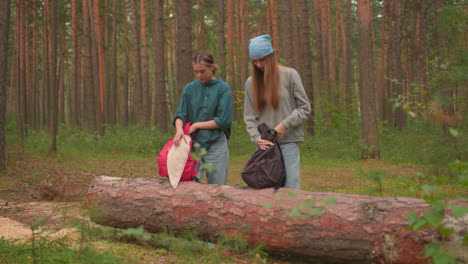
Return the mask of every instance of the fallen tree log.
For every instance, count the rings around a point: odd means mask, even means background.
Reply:
[[[87,204],[90,208],[90,217],[95,223],[121,228],[144,226],[146,231],[155,232],[166,230],[177,232],[189,230],[195,231],[202,238],[213,240],[221,233],[243,235],[251,245],[264,244],[267,250],[312,257],[338,263],[427,263],[422,254],[422,250],[426,244],[437,239],[438,235],[436,231],[428,228],[416,231],[407,231],[408,221],[406,216],[410,211],[420,215],[429,209],[427,203],[419,199],[396,197],[379,197],[333,193],[309,192],[282,188],[276,192],[272,189],[257,190],[225,185],[210,185],[191,182],[181,182],[177,189],[173,189],[167,180],[136,178],[122,178],[99,176],[92,182],[87,195]]]

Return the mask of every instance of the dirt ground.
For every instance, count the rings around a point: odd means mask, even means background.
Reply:
[[[129,160],[125,161],[108,159],[82,160],[73,157],[59,156],[54,157],[35,155],[19,151],[7,151],[7,172],[0,175],[0,237],[16,239],[26,239],[31,236],[33,226],[38,225],[42,228],[49,230],[52,238],[77,235],[69,222],[77,220],[89,221],[83,212],[82,206],[89,184],[96,176],[103,175],[119,177],[135,177],[158,178],[156,163],[154,159],[140,160]],[[333,168],[318,168],[307,166],[302,171],[302,185],[304,190],[319,191],[339,191],[343,189],[349,189],[349,184],[357,186],[369,184],[355,177],[355,168],[351,167]],[[390,166],[380,161],[369,161],[361,163],[359,169],[365,171],[377,168],[388,173],[397,173],[401,176],[415,175],[419,168]],[[230,164],[229,185],[246,186],[239,175],[248,157],[244,160],[231,160]],[[170,256],[154,258],[151,254],[141,257],[141,263],[175,263]],[[297,262],[273,262],[278,263],[299,263]]]
[[[67,157],[36,156],[20,151],[9,151],[7,159],[7,172],[0,175],[0,237],[25,241],[31,238],[34,226],[40,228],[34,232],[53,239],[65,237],[78,240],[80,235],[78,231],[72,227],[76,221],[84,221],[93,225],[84,212],[83,204],[90,182],[97,176],[104,175],[120,177],[135,177],[158,178],[156,162],[152,160],[141,161],[101,160],[83,160]],[[162,255],[154,253],[150,250],[139,249],[131,252],[138,252],[138,264],[187,263],[177,261],[177,256],[171,252]],[[234,164],[230,172],[239,175],[238,179],[228,183],[234,185],[246,185],[241,181],[240,172],[244,164],[240,162],[233,161]],[[293,263],[300,264],[305,262],[293,260],[284,262],[279,260],[268,263],[281,264]],[[248,260],[239,260],[239,263],[255,263]],[[102,247],[109,247],[109,245],[102,245]]]

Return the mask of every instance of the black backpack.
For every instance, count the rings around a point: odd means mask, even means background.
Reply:
[[[273,129],[269,129],[265,123],[261,123],[258,127],[262,139],[271,141],[274,145],[265,150],[258,149],[249,160],[246,165],[241,174],[242,178],[246,184],[250,187],[258,189],[274,187],[276,189],[284,186],[286,177],[285,168],[283,158],[279,144],[276,139],[276,131]]]

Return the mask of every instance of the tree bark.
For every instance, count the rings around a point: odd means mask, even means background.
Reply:
[[[84,111],[84,117],[86,125],[90,132],[97,132],[97,112],[95,98],[94,93],[95,85],[92,66],[93,62],[92,57],[93,52],[92,49],[91,27],[90,16],[89,0],[83,0],[82,3],[83,32],[83,43],[84,51],[83,55],[84,77],[84,96],[85,100],[82,102]]]
[[[364,148],[362,152],[362,157],[365,159],[380,159],[380,154],[378,140],[376,117],[375,96],[375,91],[374,82],[372,77],[373,63],[372,65],[373,48],[371,35],[372,19],[370,0],[358,0],[358,9],[357,9],[359,25],[358,28],[358,44],[359,66],[359,85],[361,97],[362,134],[364,144]]]
[[[104,63],[105,59],[103,39],[103,28],[101,20],[99,1],[94,0],[92,10],[93,8],[92,14],[93,22],[92,26],[94,29],[94,35],[96,40],[95,44],[97,47],[97,55],[98,69],[97,74],[99,82],[98,85],[99,89],[98,98],[99,98],[98,102],[99,107],[97,113],[98,111],[98,120],[102,122],[98,122],[98,128],[101,133],[101,127],[100,123],[105,121],[104,119],[103,121],[105,105],[106,87],[106,78],[105,65]]]
[[[205,50],[206,44],[206,35],[205,18],[205,14],[206,10],[205,5],[205,0],[197,0],[197,13],[198,17],[196,25],[195,43],[195,47],[196,51],[198,51]]]
[[[314,15],[314,32],[316,48],[317,66],[317,97],[316,104],[321,108],[321,112],[324,113],[324,106],[321,102],[324,96],[323,91],[326,84],[325,79],[324,59],[322,53],[322,37],[323,35],[321,29],[321,21],[320,0],[314,0],[314,9],[313,7]]]
[[[80,53],[81,49],[78,34],[78,0],[72,0],[71,4],[72,8],[71,13],[72,42],[72,71],[71,75],[70,96],[70,115],[71,125],[75,127],[79,127],[80,99],[79,101],[80,95],[79,90],[80,86],[80,82],[81,76],[80,77],[81,61],[81,55]]]
[[[140,30],[139,29],[140,37],[140,43],[141,41],[140,51],[141,61],[140,59],[141,67],[141,73],[142,86],[143,120],[143,125],[147,127],[150,123],[151,111],[151,93],[152,95],[151,89],[149,73],[148,52],[147,29],[146,9],[145,5],[145,1],[140,1],[139,7],[140,7],[139,15],[140,23],[139,22]]]
[[[291,9],[290,2],[292,1],[281,1],[278,7],[280,23],[279,24],[279,32],[281,41],[277,45],[281,51],[280,56],[286,63],[286,65],[291,65],[293,52],[295,53],[298,51],[293,50],[292,45],[292,29],[293,25],[291,23],[291,13],[290,7]]]
[[[140,31],[138,13],[138,4],[139,0],[132,0],[132,7],[131,11],[133,12],[132,20],[133,50],[133,70],[132,75],[134,76],[133,83],[133,91],[131,99],[131,121],[135,122],[140,125],[142,125],[145,117],[144,112],[142,108],[143,102],[141,66],[141,43],[139,31]]]
[[[218,59],[217,57],[218,64],[220,68],[220,75],[223,80],[226,80],[226,46],[225,29],[226,19],[225,14],[226,16],[225,0],[218,0],[217,3],[218,4],[217,35],[219,45],[218,46]]]
[[[165,47],[164,28],[164,19],[163,15],[164,7],[164,0],[155,0],[154,21],[154,49],[155,75],[154,102],[155,102],[153,115],[155,119],[155,123],[163,132],[167,132],[169,128],[168,125],[169,118],[168,117],[168,107],[166,85],[166,64],[164,56]]]
[[[302,35],[301,41],[302,67],[302,78],[303,76],[305,90],[310,101],[312,110],[310,116],[307,121],[307,130],[311,135],[315,135],[315,128],[314,124],[315,116],[315,111],[314,106],[315,102],[314,98],[313,81],[312,55],[310,39],[309,11],[308,1],[306,0],[301,0],[300,27],[301,37]]]
[[[5,144],[6,142],[5,137],[6,115],[6,101],[7,97],[6,92],[6,87],[8,71],[8,51],[10,19],[10,8],[11,4],[10,0],[0,1],[0,172],[5,171],[6,169]]]
[[[278,16],[278,10],[276,0],[269,0],[268,7],[271,13],[271,30],[272,42],[273,46],[279,54],[281,54],[280,43],[279,35]]]
[[[352,77],[352,52],[351,48],[352,38],[352,0],[347,0],[346,13],[346,28],[345,30],[346,34],[345,38],[346,42],[344,49],[344,53],[345,69],[344,75],[345,81],[345,108],[348,112],[348,115],[350,118],[353,112],[352,109],[352,104],[354,95],[353,91],[352,82],[353,82]]]
[[[48,6],[49,20],[47,24],[49,28],[48,33],[48,48],[49,66],[48,64],[49,70],[48,72],[49,76],[50,106],[49,104],[50,118],[49,123],[50,143],[48,151],[50,153],[57,153],[57,144],[56,140],[58,129],[58,99],[57,56],[57,1],[51,0],[46,0],[45,3]]]
[[[109,43],[110,48],[108,53],[106,67],[109,73],[108,76],[108,82],[106,82],[108,85],[106,100],[106,104],[107,106],[105,116],[106,116],[105,120],[110,124],[114,125],[117,124],[117,115],[119,104],[117,99],[118,89],[120,83],[119,72],[119,62],[118,58],[120,49],[118,44],[119,42],[120,32],[118,26],[118,21],[122,21],[122,17],[118,12],[123,8],[119,5],[118,0],[112,0],[112,17],[108,18],[108,22],[110,29],[106,35],[108,35]]]
[[[44,6],[42,13],[42,24],[43,22],[42,30],[43,28],[42,37],[42,88],[43,92],[41,93],[40,104],[40,109],[41,117],[40,124],[41,128],[48,127],[48,123],[50,112],[47,108],[50,104],[49,89],[48,89],[50,81],[49,78],[49,59],[47,55],[48,53],[48,48],[49,44],[48,39],[49,30],[47,26],[48,13],[47,6]]]
[[[389,14],[388,26],[390,27],[388,38],[389,36],[389,43],[387,51],[387,64],[388,76],[391,80],[387,80],[387,89],[392,92],[390,95],[393,100],[400,96],[404,96],[403,79],[401,56],[401,33],[400,4],[399,0],[390,0],[388,4]],[[394,114],[395,127],[401,130],[406,126],[406,114],[402,108],[402,106],[395,109]]]
[[[177,8],[176,12],[177,20],[177,40],[176,44],[177,54],[177,89],[179,92],[181,96],[182,90],[185,85],[193,80],[192,63],[192,48],[191,25],[191,1],[181,0],[177,0],[176,3]]]
[[[125,127],[128,126],[130,117],[129,116],[129,91],[130,83],[129,78],[131,61],[130,63],[130,45],[129,36],[130,34],[129,23],[126,19],[123,22],[124,39],[123,44],[124,60],[124,64],[122,68],[122,77],[121,87],[119,87],[120,95],[119,100],[120,104],[119,113],[120,125]]]
[[[326,101],[332,103],[334,98],[333,91],[333,84],[332,79],[333,73],[333,60],[331,28],[330,7],[330,1],[320,1],[320,9],[321,43],[321,54],[322,58],[324,79],[325,81],[323,89],[325,90],[323,94],[327,96]]]
[[[34,1],[32,4],[32,16],[31,29],[32,33],[31,52],[31,85],[30,89],[31,93],[31,101],[29,106],[30,113],[30,117],[32,121],[31,126],[34,130],[39,128],[39,112],[40,114],[39,105],[39,76],[39,36],[40,26],[38,2]]]
[[[226,63],[226,81],[229,83],[233,83],[234,79],[234,11],[233,0],[227,0],[226,3],[226,24],[227,22],[226,29],[227,50]]]
[[[406,216],[410,211],[420,215],[427,211],[428,205],[424,200],[400,197],[377,197],[348,194],[308,192],[283,188],[276,192],[272,189],[257,190],[224,185],[203,185],[192,182],[182,182],[174,190],[166,180],[137,178],[133,179],[101,176],[95,179],[88,191],[87,198],[91,219],[97,223],[120,228],[136,227],[142,225],[148,232],[172,231],[179,233],[188,230],[195,231],[202,239],[215,240],[221,233],[241,235],[246,238],[251,246],[261,243],[270,251],[301,255],[338,263],[428,263],[421,254],[424,246],[438,237],[436,231],[428,228],[416,231],[407,231],[408,223]]]
[[[300,25],[298,21],[298,9],[299,1],[294,0],[290,0],[292,1],[289,1],[290,8],[291,26],[292,24],[291,33],[291,45],[290,49],[294,51],[292,55],[291,62],[290,66],[296,69],[300,68],[302,58],[301,55],[301,51],[300,53],[301,48],[300,43],[302,35],[299,34],[299,29]],[[309,37],[310,38],[310,32],[307,32]],[[307,47],[310,47],[310,39],[309,40],[309,46]]]
[[[15,32],[16,36],[15,53],[15,60],[17,61],[16,80],[16,123],[18,135],[22,144],[22,142],[26,135],[26,117],[27,113],[26,94],[26,73],[25,69],[26,65],[25,43],[27,42],[27,33],[26,35],[27,27],[27,12],[26,14],[27,6],[27,2],[24,0],[20,0],[16,2],[16,27]]]
[[[102,104],[102,97],[103,91],[100,87],[105,87],[102,82],[101,77],[100,57],[99,53],[101,48],[99,47],[101,46],[99,38],[101,29],[100,28],[98,20],[99,13],[99,4],[96,8],[95,4],[96,0],[88,0],[88,8],[90,24],[91,53],[91,57],[92,65],[91,64],[93,79],[93,94],[96,112],[96,131],[101,135],[105,134],[104,133]]]

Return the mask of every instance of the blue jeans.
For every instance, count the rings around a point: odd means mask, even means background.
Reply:
[[[202,158],[203,164],[212,167],[209,169],[201,167],[197,177],[200,182],[201,181],[206,171],[208,185],[209,184],[226,184],[227,182],[229,154],[226,136],[223,132],[219,140],[211,145],[208,150],[206,154]]]
[[[294,143],[280,143],[280,147],[282,152],[284,162],[286,171],[286,180],[285,187],[296,189],[300,189],[300,154],[299,147],[298,143],[292,142]]]

